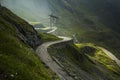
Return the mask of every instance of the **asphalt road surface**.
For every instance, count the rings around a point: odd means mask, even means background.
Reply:
[[[66,73],[66,71],[63,71],[65,70],[58,65],[60,64],[58,64],[52,59],[47,50],[47,48],[51,45],[64,42],[68,42],[72,40],[72,38],[64,37],[60,36],[59,37],[64,39],[59,41],[48,42],[44,43],[37,48],[36,51],[36,52],[42,61],[54,72],[58,75],[61,80],[75,80],[73,78]]]

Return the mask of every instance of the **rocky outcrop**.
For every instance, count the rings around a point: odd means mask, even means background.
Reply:
[[[13,25],[11,26],[5,25],[5,24],[1,22],[4,26],[0,26],[7,30],[9,28],[11,29],[9,30],[15,34],[15,36],[16,36],[22,41],[31,47],[35,49],[36,47],[37,46],[41,44],[41,38],[39,34],[37,32],[33,27],[34,26],[32,26],[22,19],[11,12],[11,11],[4,7],[0,6],[0,11],[1,9],[0,14],[0,18],[1,16],[2,20],[6,21],[9,25]]]
[[[41,38],[39,34],[38,36],[38,34],[31,25],[30,27],[32,27],[32,32],[25,31],[22,25],[18,24],[17,26],[16,24],[16,28],[18,35],[18,37],[25,43],[29,44],[32,48],[37,48],[35,47],[41,44]]]

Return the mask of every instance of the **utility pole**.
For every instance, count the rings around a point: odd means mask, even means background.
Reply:
[[[1,1],[0,3],[0,8],[1,6]]]
[[[1,3],[0,1],[0,13],[2,9]]]
[[[50,27],[52,28],[56,26],[57,22],[57,20],[60,18],[52,14],[48,16],[50,16]]]

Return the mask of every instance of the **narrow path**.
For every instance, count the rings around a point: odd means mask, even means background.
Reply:
[[[43,62],[48,66],[49,66],[49,68],[59,76],[61,80],[75,80],[73,78],[66,73],[66,71],[65,71],[52,59],[47,50],[47,48],[51,45],[64,42],[68,42],[72,40],[71,38],[59,36],[61,38],[63,38],[63,40],[51,42],[47,42],[39,46],[36,50],[36,52]]]
[[[120,61],[117,57],[113,55],[114,54],[104,48],[100,47],[98,48],[100,49],[106,54],[113,60],[117,63],[120,68]]]

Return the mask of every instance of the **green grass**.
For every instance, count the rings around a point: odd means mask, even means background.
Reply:
[[[4,34],[0,32],[0,44],[1,42],[0,49],[0,53],[2,56],[0,58],[0,75],[2,75],[1,79],[4,80],[14,80],[12,79],[17,80],[52,80],[52,77],[56,76],[53,74],[55,73],[50,72],[50,70],[45,68],[45,67],[37,56],[34,51],[29,48],[29,47],[22,43],[16,38],[11,35],[9,35],[6,33],[4,33]],[[15,77],[11,77],[12,73],[14,76]],[[6,78],[3,76],[7,76]]]
[[[40,22],[29,22],[29,24],[33,25],[40,24]]]
[[[42,39],[43,44],[45,42],[60,40],[62,40],[62,39],[57,37],[57,36],[51,34],[43,33],[39,32],[40,35]]]

